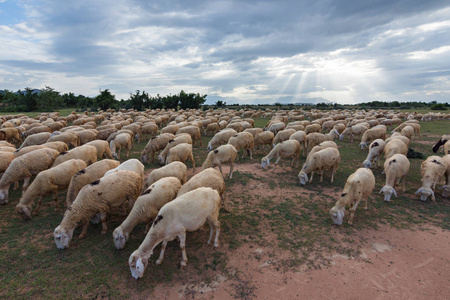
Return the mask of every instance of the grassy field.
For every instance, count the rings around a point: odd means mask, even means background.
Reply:
[[[450,229],[450,200],[442,198],[437,191],[437,202],[422,202],[413,194],[420,186],[420,169],[421,159],[411,159],[411,169],[407,179],[407,191],[387,204],[378,192],[384,184],[384,177],[379,170],[375,170],[376,183],[367,212],[359,207],[356,213],[354,226],[344,225],[338,228],[332,225],[329,213],[347,178],[365,159],[367,152],[359,150],[357,142],[338,141],[341,159],[335,182],[331,184],[326,174],[323,183],[318,183],[318,178],[304,186],[300,186],[297,176],[299,169],[287,165],[277,167],[276,171],[258,169],[263,153],[255,154],[253,160],[246,158],[236,164],[233,179],[226,181],[227,189],[226,196],[231,212],[221,211],[221,246],[215,251],[206,245],[209,228],[205,227],[187,235],[186,249],[189,260],[187,268],[178,269],[181,254],[178,243],[174,241],[168,244],[164,261],[160,266],[153,265],[160,251],[157,247],[143,278],[137,281],[131,277],[128,265],[128,258],[144,239],[144,224],[137,226],[133,231],[124,250],[118,251],[113,246],[112,232],[124,219],[118,211],[110,215],[108,221],[108,234],[100,235],[101,225],[90,225],[85,240],[76,239],[81,229],[76,230],[69,249],[58,251],[53,240],[53,230],[61,222],[64,209],[56,210],[48,197],[39,214],[29,221],[23,220],[13,211],[20,198],[19,191],[10,191],[10,203],[0,208],[0,297],[8,299],[40,298],[145,298],[150,296],[153,289],[162,284],[203,282],[207,284],[220,274],[236,282],[236,287],[229,295],[238,298],[251,298],[253,289],[257,288],[249,282],[243,285],[245,274],[228,267],[228,261],[239,248],[245,246],[271,249],[267,255],[271,258],[285,252],[284,258],[275,262],[280,271],[310,268],[320,268],[329,264],[329,255],[335,253],[358,257],[360,248],[364,243],[364,237],[354,234],[363,229],[377,229],[380,224],[414,230],[425,230],[429,225]],[[410,147],[426,156],[432,155],[431,147],[443,133],[449,133],[450,125],[448,121],[422,122],[422,137],[413,140]],[[206,147],[209,137],[203,137],[203,146],[195,149],[196,166],[200,168],[207,154]],[[130,158],[138,158],[148,139],[143,139],[131,152]],[[147,163],[146,172],[158,167],[157,163]],[[256,119],[256,125],[261,128],[268,120]],[[60,201],[66,197],[64,191],[60,196]],[[252,259],[262,259],[257,254]]]

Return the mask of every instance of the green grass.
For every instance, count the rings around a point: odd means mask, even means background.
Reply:
[[[160,252],[157,246],[143,278],[136,282],[130,275],[127,258],[137,249],[145,236],[143,223],[134,229],[124,250],[118,251],[114,248],[111,233],[124,219],[118,210],[110,215],[108,221],[108,234],[100,235],[101,225],[90,225],[85,239],[79,240],[80,227],[76,230],[69,249],[57,250],[53,240],[53,231],[62,220],[63,209],[56,210],[48,197],[45,201],[39,214],[29,221],[23,220],[13,211],[20,198],[20,191],[10,191],[10,203],[0,208],[0,297],[8,299],[39,298],[131,298],[148,298],[158,285],[212,283],[220,273],[233,282],[230,295],[237,298],[253,298],[256,287],[243,271],[231,268],[228,261],[244,246],[266,249],[263,254],[252,253],[249,259],[254,259],[262,263],[271,259],[273,268],[281,271],[323,268],[330,263],[330,256],[336,253],[358,258],[366,238],[358,233],[362,230],[376,230],[382,225],[413,230],[424,229],[431,225],[450,230],[450,201],[442,198],[437,191],[437,202],[422,202],[413,194],[420,186],[420,159],[411,159],[411,169],[407,179],[407,191],[387,204],[378,193],[385,181],[380,169],[374,171],[376,186],[370,199],[368,211],[364,211],[362,203],[355,214],[354,227],[346,223],[340,227],[334,226],[329,216],[329,210],[334,204],[348,176],[356,170],[367,155],[367,151],[360,151],[357,138],[354,143],[337,141],[342,159],[334,183],[330,183],[329,174],[325,174],[323,183],[319,183],[319,176],[315,175],[314,182],[300,187],[297,176],[299,168],[291,168],[287,160],[273,172],[269,170],[256,173],[243,170],[239,167],[244,163],[259,166],[263,153],[255,154],[253,160],[246,158],[236,163],[233,179],[226,181],[229,212],[221,209],[221,246],[215,251],[206,244],[209,232],[208,226],[187,235],[186,251],[189,261],[186,269],[180,270],[181,252],[177,241],[168,243],[164,262],[158,266],[154,264]],[[432,155],[431,142],[436,142],[441,134],[448,133],[449,121],[422,122],[422,137],[413,139],[411,147],[427,156]],[[194,148],[196,166],[199,170],[207,155],[206,146],[211,136],[203,137],[203,146]],[[138,158],[148,140],[142,140],[130,153],[130,158]],[[159,167],[156,161],[145,164],[146,172]],[[187,289],[184,297],[196,297],[196,291]],[[260,127],[264,126],[268,119],[257,119],[255,123]],[[271,189],[277,189],[280,194],[270,194]],[[60,204],[65,197],[64,191],[60,196]],[[306,159],[302,155],[300,165]],[[229,172],[226,165],[223,171]],[[122,161],[126,159],[123,152]],[[66,115],[71,112],[60,113]]]

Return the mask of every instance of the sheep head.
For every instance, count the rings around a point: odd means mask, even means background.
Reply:
[[[266,166],[270,166],[270,159],[265,157],[261,159],[261,164],[262,168],[265,168]]]
[[[141,161],[144,165],[146,163],[147,159],[147,154],[142,154],[141,157]]]
[[[55,229],[54,233],[54,237],[55,243],[58,249],[63,249],[68,248],[70,242],[72,238],[74,229],[68,229],[64,228],[60,225]]]
[[[383,193],[384,195],[384,200],[388,202],[389,202],[392,195],[393,194],[396,196],[394,197],[398,197],[395,190],[392,186],[388,185],[386,185],[380,190],[380,194]]]
[[[342,141],[344,138],[344,134],[340,134],[339,136],[339,140]]]
[[[1,190],[0,193],[0,205],[4,205],[8,203],[8,189],[4,190]]]
[[[302,171],[298,174],[299,181],[300,179],[300,184],[303,185],[305,185],[308,180],[308,177],[306,173]]]
[[[415,194],[420,194],[420,200],[422,201],[426,201],[429,195],[431,198],[434,202],[435,200],[435,198],[433,190],[430,188],[426,188],[422,187],[418,190],[417,190]]]
[[[138,253],[138,250],[135,250],[129,258],[129,265],[132,277],[136,279],[142,278],[145,270],[148,265],[148,261],[149,257],[142,256],[142,255]],[[150,255],[152,254],[151,252]]]
[[[370,169],[368,168],[372,168],[372,164],[369,160],[365,160],[363,163],[363,165],[364,167]]]
[[[345,213],[345,208],[342,208],[340,209],[335,206],[330,211],[330,215],[334,224],[339,226],[342,225]]]
[[[18,214],[22,217],[22,219],[26,220],[30,220],[31,218],[31,205],[24,205],[20,203],[18,203],[15,209]]]
[[[128,233],[124,233],[121,227],[119,227],[114,230],[113,235],[114,244],[116,248],[116,249],[120,250],[124,248],[125,244],[127,241],[129,237],[129,235]]]
[[[162,155],[158,155],[157,159],[158,159],[159,164],[163,165],[165,163],[165,159]]]
[[[211,151],[213,148],[211,144],[211,140],[208,144],[207,149],[209,151]]]
[[[442,196],[446,198],[448,198],[450,195],[450,185],[445,185],[440,188],[444,191],[442,191]]]
[[[358,145],[361,147],[361,150],[365,150],[363,149],[367,148],[367,143],[366,142],[362,142]]]
[[[116,152],[112,152],[111,155],[112,155],[114,159],[119,160],[118,155]]]

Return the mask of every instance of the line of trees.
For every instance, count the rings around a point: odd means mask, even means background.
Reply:
[[[28,88],[14,92],[7,90],[0,91],[0,112],[17,112],[22,111],[26,112],[35,111],[51,111],[63,108],[76,108],[76,109],[97,111],[98,109],[105,110],[109,108],[119,109],[122,108],[128,109],[132,108],[138,110],[162,108],[169,109],[198,109],[204,104],[207,95],[201,95],[198,93],[187,93],[182,90],[179,94],[163,96],[157,95],[152,97],[144,91],[137,90],[135,93],[130,93],[130,97],[126,100],[116,100],[115,96],[108,89],[100,90],[98,95],[94,97],[87,97],[83,95],[76,95],[73,93],[61,93],[46,85],[45,89],[39,90]]]

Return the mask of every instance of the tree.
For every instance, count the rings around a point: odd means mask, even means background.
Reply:
[[[74,93],[70,92],[71,93],[66,93],[62,95],[62,98],[64,103],[66,107],[76,107],[76,106],[78,102],[78,97],[75,96]]]
[[[117,103],[116,102],[115,96],[110,93],[109,89],[105,89],[104,91],[100,90],[100,94],[95,97],[95,102],[98,107],[102,110],[105,110],[109,108],[115,107]]]
[[[54,110],[63,106],[63,101],[60,92],[55,91],[54,89],[48,86],[47,85],[43,91],[42,89],[42,91],[37,98],[37,108],[44,111],[47,110]]]
[[[225,107],[226,106],[226,102],[224,102],[220,100],[218,100],[215,105],[218,107]]]
[[[142,95],[138,89],[135,94],[130,93],[130,99],[129,99],[133,108],[139,111],[142,111],[144,107],[147,108],[151,106],[149,95],[144,91],[143,90]]]
[[[25,92],[21,92],[22,101],[21,101],[24,106],[24,110],[28,112],[36,110],[36,109],[38,105],[38,93],[36,92],[32,89],[27,87],[25,90]]]

